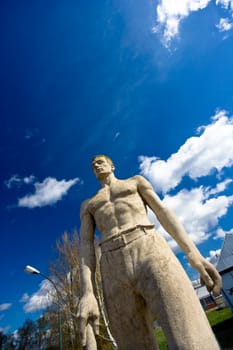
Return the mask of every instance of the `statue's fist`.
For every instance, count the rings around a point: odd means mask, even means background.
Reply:
[[[80,335],[81,336],[82,346],[86,346],[87,340],[87,325],[89,324],[91,325],[93,329],[95,334],[98,335],[99,333],[99,310],[98,303],[94,295],[92,294],[88,294],[83,296],[80,300],[79,305],[77,316]]]

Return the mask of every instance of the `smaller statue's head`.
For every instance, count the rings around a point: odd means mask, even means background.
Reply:
[[[100,179],[109,175],[114,172],[115,168],[115,167],[112,161],[108,156],[100,154],[101,155],[97,155],[92,158],[92,168],[95,175],[98,179]]]

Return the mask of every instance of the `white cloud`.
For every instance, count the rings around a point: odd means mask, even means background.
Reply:
[[[179,34],[179,28],[180,22],[192,12],[200,10],[206,8],[211,0],[175,0],[177,1],[171,0],[161,0],[156,9],[157,13],[157,18],[158,28],[162,27],[161,28],[163,32],[163,41],[165,46],[169,46],[170,41]],[[155,28],[152,30],[155,31]]]
[[[58,201],[65,195],[66,195],[69,189],[80,180],[77,178],[68,181],[64,180],[59,181],[54,178],[48,177],[41,183],[37,182],[34,184],[35,190],[35,194],[30,194],[18,200],[18,205],[21,207],[26,207],[30,208],[41,207],[54,204]]]
[[[209,256],[205,258],[209,261],[210,261],[215,267],[218,261],[218,259],[220,255],[221,249],[216,249],[218,250],[210,250],[209,252]]]
[[[214,238],[215,239],[219,239],[220,237],[220,239],[224,238],[226,234],[233,234],[233,228],[227,231],[225,231],[221,228],[219,228],[216,230],[216,234]]]
[[[202,186],[195,188],[189,191],[187,190],[180,190],[177,194],[172,196],[166,195],[162,201],[165,205],[173,210],[185,228],[190,237],[194,242],[195,244],[199,244],[207,240],[210,236],[210,232],[218,225],[220,218],[226,214],[228,209],[233,203],[233,196],[222,195],[218,197],[211,197],[211,190]],[[158,223],[156,223],[156,228],[164,236],[173,250],[177,251],[178,247],[176,243]],[[152,218],[152,214],[150,213],[150,218]]]
[[[179,184],[184,176],[187,175],[194,180],[210,174],[215,170],[219,173],[225,167],[231,167],[233,164],[233,117],[228,117],[226,111],[219,111],[212,119],[212,121],[209,125],[198,128],[199,136],[190,137],[180,148],[177,152],[173,154],[165,161],[155,157],[140,156],[139,158],[141,173],[150,179],[157,191],[165,193],[174,188]]]
[[[218,28],[220,32],[223,32],[231,30],[233,27],[233,23],[231,22],[230,21],[228,18],[221,18],[219,22],[216,26]]]
[[[156,191],[161,191],[164,195],[163,201],[165,205],[173,209],[179,219],[185,228],[191,239],[197,244],[205,241],[215,234],[214,239],[223,237],[223,231],[219,226],[219,222],[222,217],[227,214],[228,210],[233,203],[233,196],[225,194],[227,187],[231,185],[233,180],[228,178],[221,180],[219,179],[224,176],[224,168],[233,166],[233,122],[232,118],[228,117],[225,111],[219,111],[213,118],[209,125],[198,128],[199,136],[191,137],[182,145],[178,151],[170,156],[167,161],[159,160],[156,156],[152,157],[143,156],[139,157],[141,173],[149,179]],[[208,175],[207,182],[215,185],[204,185],[190,189],[183,189],[176,193],[171,195],[169,191],[179,185],[186,174],[192,181]],[[155,219],[152,219],[152,214],[149,210],[150,219],[154,220],[156,228],[167,240],[172,249],[177,250],[178,247],[176,243],[165,231]]]
[[[4,304],[0,304],[0,311],[4,311],[9,309],[12,305],[11,303],[2,303]]]
[[[23,178],[23,182],[26,184],[30,184],[34,182],[36,178],[35,177],[34,175],[29,175],[31,176],[25,177]]]
[[[152,28],[152,32],[157,33],[162,32],[162,40],[165,47],[169,47],[171,40],[179,35],[180,23],[193,12],[205,9],[209,4],[212,0],[160,0],[160,1],[156,8],[157,16],[156,20],[157,24]],[[222,7],[229,12],[229,16],[233,16],[233,0],[214,0],[215,4]],[[225,19],[221,19],[217,27],[220,31],[224,31],[232,29],[232,25],[226,17]]]
[[[24,306],[24,312],[29,313],[45,309],[46,308],[52,304],[53,295],[54,291],[52,287],[50,282],[47,280],[43,280],[40,285],[40,289],[38,291],[28,298],[26,298],[25,297],[26,293],[22,296],[21,301],[23,301],[24,297],[26,302]]]

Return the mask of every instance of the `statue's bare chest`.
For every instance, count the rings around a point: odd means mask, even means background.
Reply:
[[[97,193],[89,202],[88,208],[92,215],[93,215],[97,212],[95,211],[101,210],[101,211],[108,207],[116,205],[117,202],[130,200],[131,196],[137,192],[137,190],[136,183],[132,180],[119,180],[113,184],[110,185],[112,186],[107,186],[98,191]]]

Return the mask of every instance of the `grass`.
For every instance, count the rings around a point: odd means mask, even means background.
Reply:
[[[207,315],[208,318],[219,344],[223,350],[233,350],[233,339],[232,335],[233,331],[233,314],[229,308],[223,308],[225,309],[210,312]]]
[[[233,339],[232,335],[233,331],[233,314],[227,306],[226,308],[218,310],[210,311],[206,314],[215,335],[217,339],[222,350],[233,350]],[[158,344],[160,350],[168,350],[166,339],[163,332],[161,328],[157,328],[155,332]]]
[[[155,332],[157,341],[158,342],[159,348],[161,350],[167,350],[168,348],[166,339],[163,332],[161,328],[157,328]]]
[[[232,318],[233,316],[231,310],[227,307],[222,309],[210,311],[206,314],[211,326],[213,327],[214,326],[224,321]]]

